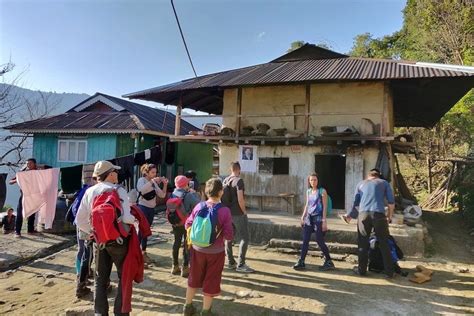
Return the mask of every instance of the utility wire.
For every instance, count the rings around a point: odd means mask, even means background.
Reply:
[[[194,73],[195,77],[198,77],[194,66],[192,61],[191,56],[186,43],[182,29],[180,24],[176,10],[174,5],[173,0],[171,0],[171,4],[173,9],[177,24],[182,38],[183,43],[185,47],[187,54],[189,60]]]

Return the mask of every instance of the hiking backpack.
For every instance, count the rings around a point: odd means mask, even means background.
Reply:
[[[92,206],[91,219],[91,223],[93,235],[96,242],[100,247],[111,241],[115,241],[119,244],[123,244],[123,238],[127,237],[128,234],[123,225],[118,219],[122,214],[121,200],[116,190],[115,189],[110,191],[104,192],[94,198]]]
[[[239,178],[237,177],[232,176],[225,179],[224,178],[223,185],[223,194],[221,198],[221,202],[225,205],[229,207],[233,205],[234,199],[233,184],[235,180],[239,181]]]
[[[211,207],[207,206],[206,202],[200,202],[200,208],[195,217],[193,221],[192,225],[190,229],[190,237],[191,243],[197,246],[202,247],[208,247],[212,245],[215,241],[219,235],[221,231],[218,231],[218,211],[222,206],[221,202]]]
[[[174,226],[180,226],[184,225],[185,222],[187,217],[185,214],[186,214],[184,207],[184,199],[186,194],[184,194],[181,198],[173,195],[167,200],[166,205],[166,217],[169,223]]]

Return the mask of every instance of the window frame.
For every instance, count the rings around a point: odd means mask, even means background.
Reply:
[[[57,153],[57,161],[61,163],[86,163],[87,161],[87,150],[88,144],[87,140],[81,139],[70,139],[60,138],[59,140],[58,138],[57,148],[58,146]],[[65,160],[61,160],[61,142],[66,143],[66,154],[67,158]],[[76,146],[74,156],[74,160],[70,160],[69,157],[70,143],[74,143]],[[84,147],[84,160],[79,160],[79,146],[82,142],[85,146]]]

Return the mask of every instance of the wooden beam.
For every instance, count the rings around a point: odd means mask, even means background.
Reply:
[[[310,95],[311,87],[308,83],[306,86],[305,111],[305,122],[304,133],[307,138],[309,135],[310,115],[309,117],[310,109]]]
[[[241,119],[242,101],[242,88],[238,88],[237,93],[236,115],[236,120],[235,127],[236,137],[238,138],[240,135]]]
[[[179,136],[180,135],[181,119],[181,113],[182,109],[183,101],[182,95],[180,95],[179,102],[176,109],[176,113],[175,130],[175,136]]]

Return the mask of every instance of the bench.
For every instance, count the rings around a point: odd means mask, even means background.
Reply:
[[[281,193],[277,194],[259,193],[249,193],[245,192],[245,196],[256,198],[257,198],[258,202],[258,207],[259,211],[263,212],[263,199],[266,198],[280,198],[284,199],[287,203],[287,212],[288,212],[293,215],[296,215],[296,194],[292,193]]]

